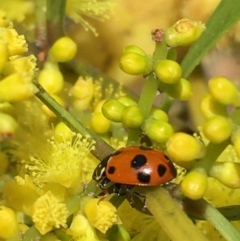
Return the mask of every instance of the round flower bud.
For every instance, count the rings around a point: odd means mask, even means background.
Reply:
[[[154,70],[158,79],[164,83],[171,84],[173,84],[179,81],[182,75],[182,70],[180,65],[176,62],[172,60],[170,60],[164,59],[166,60],[161,60],[155,65]]]
[[[189,162],[203,157],[205,153],[205,147],[203,143],[195,137],[185,133],[179,132],[175,133],[171,136],[166,144],[166,151],[170,158],[174,160],[177,163],[185,162]]]
[[[188,46],[195,42],[201,35],[202,33],[205,29],[206,28],[204,24],[199,21],[195,21],[188,19],[182,19],[178,21],[172,26],[165,31],[165,38],[166,44],[172,47],[183,46]]]
[[[19,233],[17,217],[15,213],[12,209],[9,208],[4,206],[0,206],[0,238],[6,240],[20,240]]]
[[[73,59],[77,52],[77,45],[71,38],[67,37],[61,37],[54,43],[50,50],[50,59],[57,62],[66,62],[71,60],[72,59]]]
[[[169,138],[173,135],[174,131],[173,127],[168,123],[160,120],[149,119],[151,120],[147,120],[142,127],[143,130],[150,139],[158,143],[166,143]]]
[[[57,94],[62,90],[64,83],[63,75],[62,74],[59,69],[57,64],[47,62],[44,64],[44,68],[41,71],[38,77],[38,81],[48,93],[53,94]]]
[[[153,119],[165,122],[168,122],[169,119],[167,113],[160,109],[155,109],[151,111],[151,115],[153,118]]]
[[[122,71],[123,71],[128,74],[133,75],[145,75],[151,72],[152,70],[152,61],[150,57],[148,56],[143,56],[137,53],[133,52],[125,52],[127,53],[123,53],[120,59],[119,65]]]
[[[95,132],[101,134],[105,133],[109,130],[111,125],[111,121],[104,116],[101,112],[95,112],[97,113],[93,113],[91,120],[91,129]]]
[[[201,168],[202,169],[198,168],[200,169],[195,169],[188,173],[180,184],[181,191],[182,191],[185,196],[193,200],[195,200],[199,199],[203,197],[207,188],[208,182],[207,174],[206,174],[205,170]]]
[[[181,78],[176,84],[168,85],[165,91],[169,95],[174,98],[182,101],[186,101],[190,99],[193,93],[192,92],[192,87],[189,81],[183,78]]]
[[[62,122],[61,122],[57,124],[54,129],[54,140],[60,143],[61,142],[71,141],[73,136],[73,132],[70,130],[68,126],[67,126]]]
[[[209,91],[213,98],[219,102],[225,105],[239,105],[239,93],[237,88],[233,82],[232,82],[228,79],[224,77],[220,76],[221,77],[214,77],[209,80],[208,85]]]
[[[202,128],[203,133],[206,138],[210,141],[214,143],[220,143],[226,140],[230,137],[232,130],[232,124],[230,120],[224,117],[220,116],[214,116],[210,118],[204,123],[204,124]]]
[[[226,186],[230,188],[239,188],[240,186],[240,163],[230,162],[216,162],[211,168],[209,172],[209,174],[212,178],[213,177]]]
[[[130,53],[135,53],[139,54],[143,56],[147,56],[146,52],[137,46],[135,45],[130,45],[126,47],[125,47],[123,51],[125,53],[129,52]]]
[[[123,109],[121,117],[121,122],[126,126],[130,128],[136,128],[140,126],[143,122],[144,118],[142,113],[139,107],[137,106],[128,106]]]
[[[200,109],[205,118],[210,118],[217,115],[227,116],[227,113],[226,106],[216,101],[210,94],[206,94],[202,99],[200,105]]]
[[[123,97],[118,98],[118,101],[124,105],[127,106],[135,105],[136,106],[137,105],[136,101],[135,101],[132,99],[126,96],[121,96]]]
[[[9,54],[8,49],[6,43],[2,42],[0,42],[0,57],[1,55],[0,62],[0,72],[1,74],[4,67],[8,60]]]
[[[18,124],[15,119],[11,116],[7,114],[0,112],[0,141],[1,141],[7,138],[12,137],[15,133],[18,127]]]
[[[106,101],[106,99],[99,101],[96,105],[94,109],[94,113],[101,112],[102,114],[102,107],[103,105]]]
[[[121,122],[121,118],[122,112],[125,107],[123,104],[116,100],[112,99],[105,102],[102,107],[102,112],[105,117],[110,120],[116,122]]]

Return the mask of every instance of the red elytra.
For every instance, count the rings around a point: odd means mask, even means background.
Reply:
[[[144,147],[135,146],[131,146],[120,149],[111,155],[107,157],[98,165],[93,174],[93,179],[97,181],[102,189],[106,186],[108,182],[113,182],[119,184],[131,185],[146,186],[155,186],[167,183],[176,177],[176,170],[173,164],[167,156],[162,152],[158,150]]]

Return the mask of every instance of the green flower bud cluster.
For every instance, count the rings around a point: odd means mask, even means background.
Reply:
[[[121,123],[126,127],[131,128],[140,128],[142,132],[148,136],[151,140],[157,143],[165,143],[174,132],[173,128],[168,122],[168,115],[163,111],[159,109],[154,109],[148,117],[145,119],[142,113],[136,102],[127,96],[123,96],[116,100],[115,99],[111,99],[105,102],[102,107],[102,112],[105,117],[111,121]]]
[[[184,139],[182,136],[179,140],[175,137],[178,133],[173,135],[167,143],[167,151],[170,157],[177,163],[182,166],[184,166],[184,162],[193,160],[192,152],[196,151],[195,159],[201,159],[196,163],[189,163],[189,166],[185,165],[185,167],[190,169],[190,170],[182,181],[180,187],[184,195],[194,200],[204,197],[207,187],[207,177],[209,176],[216,179],[227,187],[234,189],[240,187],[240,168],[239,163],[230,160],[229,156],[235,156],[230,153],[224,154],[228,150],[224,150],[222,154],[227,156],[220,161],[210,160],[214,163],[209,164],[205,161],[210,161],[205,154],[211,150],[211,153],[217,151],[221,143],[229,141],[225,143],[232,143],[232,154],[234,149],[239,159],[240,155],[240,129],[239,112],[237,108],[239,105],[239,91],[232,81],[224,77],[223,76],[211,78],[208,83],[208,93],[203,97],[200,106],[200,110],[206,119],[205,123],[200,127],[203,135],[209,142],[207,146],[200,142],[197,144],[196,140],[194,141],[195,145],[190,145],[190,137],[187,146],[184,147]],[[182,150],[187,150],[187,154],[190,155],[189,160]],[[227,111],[230,105],[231,107],[231,114]],[[204,146],[201,152],[200,145]],[[212,149],[206,150],[211,147]]]
[[[123,53],[120,59],[120,67],[125,73],[133,75],[147,75],[153,72],[158,80],[159,88],[160,92],[165,92],[174,98],[180,100],[185,101],[189,99],[192,95],[192,91],[191,84],[186,79],[182,78],[182,70],[180,65],[175,61],[167,59],[155,60],[148,55],[141,49],[136,46],[132,45],[125,48]]]
[[[238,107],[240,103],[240,95],[238,90],[234,83],[230,80],[225,77],[220,76],[218,77],[214,77],[210,79],[208,83],[208,87],[209,93],[204,96],[200,104],[200,109],[203,115],[207,118],[206,122],[202,125],[202,131],[205,137],[211,142],[216,143],[220,143],[230,138],[232,134],[233,128],[233,123],[228,114],[227,110],[227,106]]]
[[[156,47],[155,51],[152,56],[148,55],[147,53],[137,46],[133,45],[126,47],[124,50],[119,63],[121,69],[126,73],[132,75],[147,75],[154,73],[155,77],[159,80],[159,90],[162,92],[166,92],[170,96],[176,99],[183,101],[189,100],[192,95],[192,90],[191,85],[186,79],[182,78],[182,70],[180,65],[175,61],[176,57],[171,48],[173,47],[182,46],[186,46],[190,45],[196,41],[201,35],[205,29],[205,25],[198,21],[194,21],[189,19],[181,19],[172,26],[166,30],[164,34],[162,34],[162,39],[156,42]],[[162,29],[160,32],[163,33]],[[172,47],[170,48],[166,46],[168,46]]]

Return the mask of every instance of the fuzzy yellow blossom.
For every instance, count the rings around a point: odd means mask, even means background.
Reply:
[[[39,197],[33,205],[31,209],[31,216],[34,223],[39,232],[43,235],[50,231],[54,228],[58,228],[62,227],[66,229],[67,225],[66,223],[68,215],[68,211],[65,204],[61,203],[52,193],[51,191],[46,192],[43,196]]]
[[[22,57],[18,56],[14,56],[9,59],[11,60],[7,62],[4,67],[3,72],[4,75],[7,76],[14,73],[23,73],[27,76],[31,78],[33,78],[36,72],[36,62],[37,60],[35,56],[34,55],[30,55],[28,56]]]
[[[0,102],[18,102],[26,99],[32,96],[37,92],[37,88],[35,86],[31,81],[33,80],[27,76],[18,73],[14,73],[6,77],[2,80],[0,82]]]
[[[100,199],[93,198],[89,198],[91,199],[84,200],[83,209],[84,213],[85,213],[87,218],[92,225],[101,232],[104,233],[115,224],[117,224],[121,223],[119,217],[118,219],[117,211],[116,207],[108,201],[103,200],[103,201],[98,200]]]
[[[74,134],[74,132],[70,141],[68,140],[58,143],[51,139],[46,143],[45,147],[38,150],[29,157],[29,160],[22,161],[23,166],[26,173],[29,173],[33,181],[39,185],[43,183],[58,183],[68,188],[72,188],[80,182],[82,181],[82,166],[85,161],[85,158],[94,147],[94,142],[88,138],[84,138],[79,134]]]
[[[17,55],[26,52],[28,49],[26,41],[23,35],[18,35],[17,31],[15,29],[7,28],[0,28],[0,39],[8,44],[8,48],[10,56]]]
[[[0,102],[6,102],[4,101],[11,102],[17,102],[26,99],[34,94],[37,90],[37,88],[32,84],[30,78],[26,78],[22,75],[17,73],[9,76],[0,81]]]
[[[25,213],[23,214],[29,215],[32,204],[36,201],[39,196],[39,194],[37,188],[32,182],[30,178],[27,175],[23,178],[19,176],[15,177],[15,179],[6,181],[6,184],[3,190],[3,196],[7,204],[19,211]]]
[[[83,17],[84,16],[88,16],[101,20],[108,19],[110,14],[112,11],[113,7],[115,4],[113,0],[100,0],[102,1],[96,0],[87,0],[89,1],[83,0],[85,1],[79,0],[69,0],[67,1],[66,10],[66,14],[72,19],[76,22],[78,22],[82,24],[86,31],[91,30],[96,36],[98,35],[94,27],[86,21]]]
[[[19,240],[21,239],[16,239],[17,237],[20,238],[19,235],[18,225],[17,218],[15,212],[11,209],[7,207],[3,206],[0,206],[0,237],[4,239],[5,240],[11,240],[9,239],[15,240]]]
[[[85,216],[80,213],[79,213],[75,215],[72,222],[70,226],[67,230],[66,233],[72,236],[73,236],[73,240],[90,241],[97,241],[99,240],[96,235],[95,231],[93,227]]]

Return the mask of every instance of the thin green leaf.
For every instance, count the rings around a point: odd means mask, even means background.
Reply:
[[[193,44],[186,55],[181,64],[183,72],[183,78],[187,78],[193,70],[200,62],[206,54],[216,43],[240,18],[240,0],[222,0],[210,18],[206,25],[207,28],[197,42]]]

